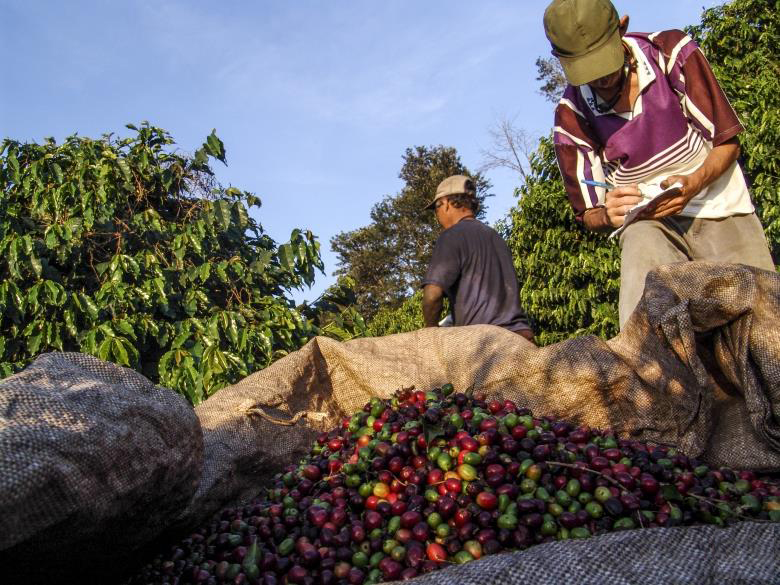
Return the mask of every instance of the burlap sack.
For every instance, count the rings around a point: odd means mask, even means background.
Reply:
[[[0,385],[0,396],[8,387],[12,400],[0,404],[7,421],[0,429],[0,482],[13,488],[8,478],[25,477],[25,468],[13,463],[16,451],[24,452],[26,432],[53,452],[61,436],[78,446],[72,459],[57,453],[43,460],[45,472],[26,471],[33,479],[54,478],[56,489],[33,491],[43,503],[28,518],[39,518],[58,506],[64,511],[27,534],[23,515],[4,532],[17,535],[0,561],[12,559],[8,551],[45,559],[46,547],[74,551],[72,559],[120,561],[136,542],[154,537],[166,519],[178,526],[196,526],[225,505],[254,497],[273,474],[307,453],[317,432],[331,428],[375,396],[387,397],[402,387],[430,388],[449,381],[462,390],[473,386],[493,395],[511,398],[538,413],[601,428],[612,427],[623,436],[678,445],[686,452],[717,465],[780,471],[780,417],[777,316],[780,312],[780,281],[777,275],[743,266],[688,263],[660,268],[648,277],[644,299],[622,333],[608,342],[588,336],[539,349],[513,333],[491,326],[428,329],[406,334],[341,343],[317,337],[299,351],[225,389],[195,409],[203,431],[203,472],[197,450],[186,451],[195,443],[196,423],[181,399],[157,389],[141,377],[85,357],[50,356]],[[513,555],[503,555],[422,578],[420,582],[518,583],[537,578],[537,583],[576,582],[777,582],[777,526],[751,523],[723,531],[707,528],[622,533],[580,542],[557,543]],[[84,509],[62,506],[69,494],[91,494],[96,499]],[[109,408],[111,422],[104,426],[93,416],[119,395],[119,406]],[[55,399],[29,385],[39,381],[59,389]],[[184,513],[176,516],[200,473],[200,482]],[[90,377],[60,361],[70,359],[92,371]],[[149,401],[134,399],[120,400],[128,386]],[[632,574],[652,568],[651,580],[631,579]],[[107,384],[126,388],[118,392],[106,391]],[[83,453],[85,463],[67,465]],[[35,417],[52,412],[40,425]],[[13,396],[30,396],[15,403]],[[612,554],[604,565],[597,560]],[[13,513],[11,504],[0,512]],[[108,496],[100,491],[108,483]]]
[[[767,585],[780,583],[780,524],[744,522],[729,528],[702,526],[630,530],[577,541],[569,540],[534,546],[524,551],[489,556],[473,562],[431,573],[405,583],[417,585],[559,585],[566,584],[589,585],[657,585],[661,584],[700,585],[724,584],[735,585]]]
[[[203,448],[201,429],[191,408],[182,397],[169,390],[157,387],[138,373],[85,355],[70,353],[43,354],[25,370],[0,382],[0,576],[3,583],[103,582],[100,576],[121,569],[133,552],[157,536],[179,516],[191,498],[201,475]]]
[[[186,516],[193,521],[202,520],[227,502],[250,499],[274,472],[305,455],[317,431],[330,429],[374,396],[387,397],[400,388],[412,386],[425,390],[451,381],[457,389],[478,388],[490,394],[509,398],[541,415],[548,415],[599,428],[614,428],[621,436],[676,445],[688,454],[717,465],[759,470],[780,471],[780,276],[747,266],[689,262],[662,267],[649,274],[644,298],[621,334],[608,342],[589,335],[539,349],[511,332],[492,326],[479,326],[427,329],[387,337],[360,339],[342,343],[320,337],[265,369],[220,392],[195,409],[205,434],[205,474]]]

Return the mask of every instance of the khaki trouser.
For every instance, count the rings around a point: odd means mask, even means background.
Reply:
[[[775,268],[760,221],[754,213],[747,215],[737,215],[719,219],[703,219],[677,216],[664,218],[660,220],[640,220],[629,226],[620,234],[621,258],[621,275],[619,299],[619,322],[621,329],[642,297],[647,273],[654,267],[675,262],[696,260],[745,264],[771,271]]]

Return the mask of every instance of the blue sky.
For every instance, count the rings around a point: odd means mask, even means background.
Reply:
[[[296,301],[315,299],[332,281],[337,261],[328,244],[332,235],[368,224],[371,205],[402,188],[398,174],[404,149],[418,144],[456,146],[466,166],[475,170],[482,162],[481,150],[490,145],[489,128],[501,117],[510,118],[533,137],[549,132],[553,106],[537,93],[535,59],[550,54],[541,21],[548,0],[481,1],[407,0],[270,0],[209,2],[197,0],[54,1],[0,0],[0,48],[4,57],[0,110],[0,136],[36,142],[49,135],[59,140],[72,133],[96,137],[106,132],[129,133],[123,125],[147,120],[170,131],[182,151],[194,152],[214,127],[227,148],[228,168],[216,163],[219,180],[256,193],[264,202],[256,217],[275,240],[285,242],[294,227],[309,228],[320,238],[326,271],[310,290],[293,292]],[[631,30],[650,31],[696,24],[703,8],[721,3],[709,0],[657,0],[653,2],[614,2],[619,12],[631,15]],[[511,171],[488,171],[495,196],[488,200],[488,221],[500,219],[514,203],[513,190],[520,183]]]

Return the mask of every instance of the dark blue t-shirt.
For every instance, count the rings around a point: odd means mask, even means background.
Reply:
[[[441,287],[450,301],[455,325],[492,324],[517,332],[530,329],[525,312],[520,308],[518,285],[510,251],[504,241],[495,230],[475,219],[464,219],[440,233],[423,284],[435,284]]]

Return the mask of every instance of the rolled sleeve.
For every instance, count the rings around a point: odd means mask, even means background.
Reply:
[[[553,139],[557,161],[568,199],[577,219],[581,221],[585,211],[603,205],[605,192],[603,188],[585,185],[582,180],[604,181],[603,170],[598,152],[600,147],[590,135],[588,123],[573,105],[572,100],[566,98],[566,94],[556,109]]]

